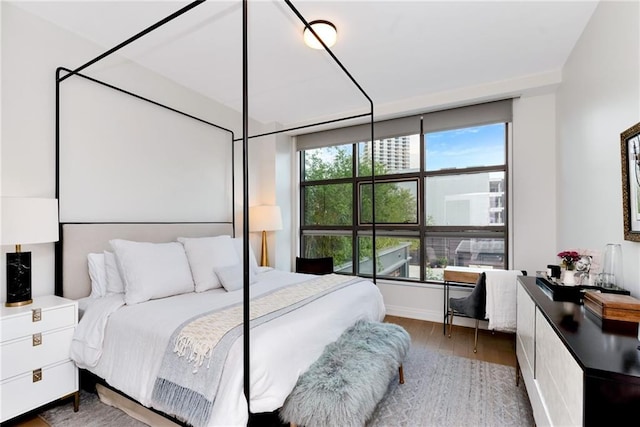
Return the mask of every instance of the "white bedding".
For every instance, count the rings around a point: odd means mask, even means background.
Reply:
[[[80,367],[87,369],[104,379],[112,386],[150,407],[154,382],[171,334],[184,321],[200,313],[242,301],[242,291],[228,292],[220,287],[206,292],[184,294],[129,306],[117,303],[117,298],[88,304],[74,338],[72,357]],[[251,336],[251,412],[256,413],[274,411],[280,407],[302,373],[318,358],[327,344],[336,340],[343,331],[360,319],[381,321],[385,314],[382,295],[373,283],[364,279],[356,284],[336,291],[296,310],[252,329]],[[222,375],[220,389],[225,391],[217,396],[209,426],[238,426],[248,424],[248,410],[243,391],[243,347],[241,337],[231,348]],[[316,276],[271,270],[257,275],[257,283],[251,286],[252,297],[289,284],[312,279]],[[104,336],[100,336],[100,326],[105,323]]]

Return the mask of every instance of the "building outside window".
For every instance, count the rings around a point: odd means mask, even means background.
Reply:
[[[496,268],[507,268],[507,147],[509,120],[431,131],[438,124],[426,123],[427,116],[420,116],[418,132],[382,138],[373,142],[366,140],[337,145],[330,141],[324,146],[300,150],[301,255],[307,257],[333,256],[335,272],[371,276],[373,272],[373,192],[375,196],[376,275],[383,278],[423,281],[442,280],[445,266],[462,266]],[[371,167],[375,170],[375,180],[371,179]]]

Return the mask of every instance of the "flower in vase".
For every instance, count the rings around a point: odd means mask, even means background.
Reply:
[[[582,257],[579,253],[575,251],[563,251],[557,254],[557,256],[560,257],[562,266],[567,270],[575,270],[575,263]]]

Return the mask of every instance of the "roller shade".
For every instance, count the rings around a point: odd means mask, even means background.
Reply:
[[[374,139],[381,139],[416,134],[420,134],[420,120],[423,119],[424,133],[502,122],[510,122],[512,118],[512,99],[504,100],[421,114],[383,121],[374,123]],[[358,125],[299,135],[296,138],[296,151],[367,141],[371,140],[371,125],[367,124]]]
[[[454,129],[496,123],[512,122],[512,100],[510,100],[499,101],[469,106],[446,110],[429,113],[423,115],[423,129],[424,133]]]
[[[371,126],[369,122],[366,124],[358,125],[306,134],[296,136],[296,145],[297,151],[307,150],[309,149],[367,141],[371,140]],[[374,122],[374,135],[375,139],[381,139],[411,134],[416,134],[420,132],[420,116],[412,116],[401,118],[378,122]]]

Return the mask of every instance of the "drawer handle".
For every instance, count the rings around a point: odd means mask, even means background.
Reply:
[[[42,380],[42,371],[39,367],[39,369],[33,370],[33,377],[32,382],[34,382],[34,383]]]
[[[34,308],[36,309],[32,309],[32,322],[36,322],[41,321],[42,317],[41,310],[40,308]]]
[[[38,346],[42,344],[42,335],[41,333],[37,333],[32,335],[32,346]]]

